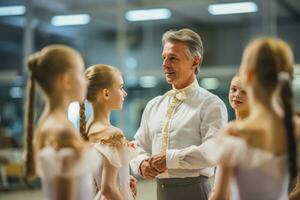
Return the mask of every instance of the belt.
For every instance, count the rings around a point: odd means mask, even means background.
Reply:
[[[207,181],[210,179],[206,176],[201,175],[197,177],[193,177],[177,178],[163,178],[159,179],[158,177],[157,182],[159,184],[168,184],[172,185],[189,184],[193,184]]]

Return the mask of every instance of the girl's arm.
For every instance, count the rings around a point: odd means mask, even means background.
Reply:
[[[122,200],[122,196],[120,192],[118,182],[117,184],[118,174],[118,168],[117,168],[110,164],[108,160],[104,157],[103,158],[103,167],[101,185],[101,192],[106,199],[121,200]]]
[[[229,200],[230,198],[230,183],[233,170],[232,168],[221,164],[218,169],[218,176],[216,176],[216,180],[214,189],[211,195],[210,200]]]
[[[55,200],[72,200],[76,199],[76,181],[74,176],[69,176],[68,174],[74,166],[78,164],[82,156],[82,152],[85,144],[82,141],[78,136],[72,129],[63,129],[54,136],[50,142],[51,146],[59,151],[65,148],[71,148],[75,152],[69,155],[67,154],[62,157],[61,175],[55,178]]]

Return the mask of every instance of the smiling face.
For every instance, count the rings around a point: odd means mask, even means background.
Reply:
[[[248,101],[246,92],[241,85],[240,77],[234,76],[231,82],[229,94],[229,101],[232,108],[237,111],[244,111],[248,110]]]
[[[191,55],[188,48],[186,44],[182,42],[168,42],[164,45],[162,54],[163,64],[162,64],[164,75],[165,73],[166,80],[168,83],[174,85],[175,88],[180,89],[186,87],[192,83],[195,79],[196,75],[195,74],[195,68],[199,65],[200,61],[199,57]]]

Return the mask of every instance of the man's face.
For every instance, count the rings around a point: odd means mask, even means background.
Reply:
[[[200,59],[198,56],[194,56],[194,57],[190,54],[189,50],[186,44],[182,42],[168,42],[164,45],[162,54],[163,64],[162,64],[164,75],[165,73],[166,80],[168,83],[174,85],[176,89],[181,89],[188,86],[189,85],[193,82],[196,76],[195,73],[195,69],[198,65],[200,61]]]

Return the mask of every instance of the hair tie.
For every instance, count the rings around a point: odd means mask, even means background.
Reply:
[[[40,52],[36,52],[29,56],[28,63],[28,67],[31,73],[31,76],[35,76],[38,66],[40,59],[41,54]]]
[[[278,75],[278,80],[281,81],[289,81],[291,78],[289,73],[287,72],[281,71],[283,72],[279,72]]]

